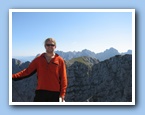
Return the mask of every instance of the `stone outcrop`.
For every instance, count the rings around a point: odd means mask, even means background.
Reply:
[[[97,102],[127,102],[132,101],[132,57],[133,56],[129,55],[122,56],[119,55],[104,61],[101,63],[94,65],[92,69],[92,86],[96,86],[94,88],[94,92],[95,94],[88,99],[88,101]]]
[[[37,79],[36,74],[33,74],[33,75],[28,78],[27,78],[20,80],[14,81],[13,79],[12,84],[12,101],[15,102],[29,102],[33,101],[33,99],[35,95],[35,90],[37,83]],[[26,68],[27,68],[30,63],[30,62],[21,63],[20,61],[16,59],[12,59],[12,73],[16,73]]]
[[[66,102],[127,102],[132,100],[132,55],[118,55],[116,56],[101,62],[100,61],[94,58],[89,57],[85,57],[75,58],[66,62],[67,67],[68,85],[67,91],[65,99]],[[34,75],[28,78],[18,81],[13,81],[12,86],[13,87],[12,91],[13,101],[24,102],[28,102],[33,101],[34,96],[35,94],[35,90],[37,83],[37,78],[35,73]],[[23,69],[23,65],[28,66],[30,62],[22,63],[22,64],[17,60],[13,60],[13,73],[15,73]]]

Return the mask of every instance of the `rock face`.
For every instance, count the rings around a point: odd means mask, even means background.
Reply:
[[[67,63],[68,66],[67,67],[68,82],[68,86],[65,100],[69,102],[81,102],[86,101],[87,98],[90,97],[93,91],[91,88],[91,76],[90,78],[91,73],[91,69],[93,65],[99,63],[99,61],[97,59],[89,57],[82,57],[80,58],[76,58],[69,61]],[[72,64],[69,64],[70,63]]]
[[[33,99],[35,95],[35,90],[37,83],[37,78],[35,73],[34,75],[33,75],[28,78],[27,78],[20,80],[16,81],[12,81],[12,101],[15,102],[29,102],[33,101]],[[30,63],[30,62],[21,63],[20,61],[16,59],[12,59],[12,73],[16,73],[26,68],[27,68]]]
[[[94,92],[95,94],[91,97],[90,97],[88,101],[97,102],[125,102],[132,101],[132,57],[133,56],[129,55],[122,56],[119,55],[104,61],[101,63],[94,65],[92,69],[92,86],[96,86],[94,88]]]
[[[132,55],[118,55],[116,56],[101,62],[98,60],[94,58],[89,57],[85,57],[75,58],[66,62],[67,68],[68,86],[66,95],[65,100],[67,102],[125,102],[132,101]],[[23,80],[17,81],[13,81],[12,97],[14,102],[28,102],[33,101],[34,96],[35,94],[35,90],[37,82],[37,78],[35,73],[34,75],[30,77]],[[24,64],[22,64],[17,60],[13,60],[13,73],[15,73],[22,69],[23,65],[29,65],[28,62]]]

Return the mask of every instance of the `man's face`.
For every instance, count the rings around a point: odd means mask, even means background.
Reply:
[[[47,53],[53,53],[56,47],[54,43],[51,41],[47,41],[46,45],[45,43],[45,48]]]

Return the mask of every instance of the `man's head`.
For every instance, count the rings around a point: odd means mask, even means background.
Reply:
[[[45,47],[47,53],[53,53],[56,47],[56,41],[52,38],[47,38],[44,43],[44,47]]]

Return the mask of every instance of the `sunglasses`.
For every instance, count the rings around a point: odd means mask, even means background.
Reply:
[[[46,44],[46,46],[49,46],[47,47],[52,46],[56,46],[53,44]]]

